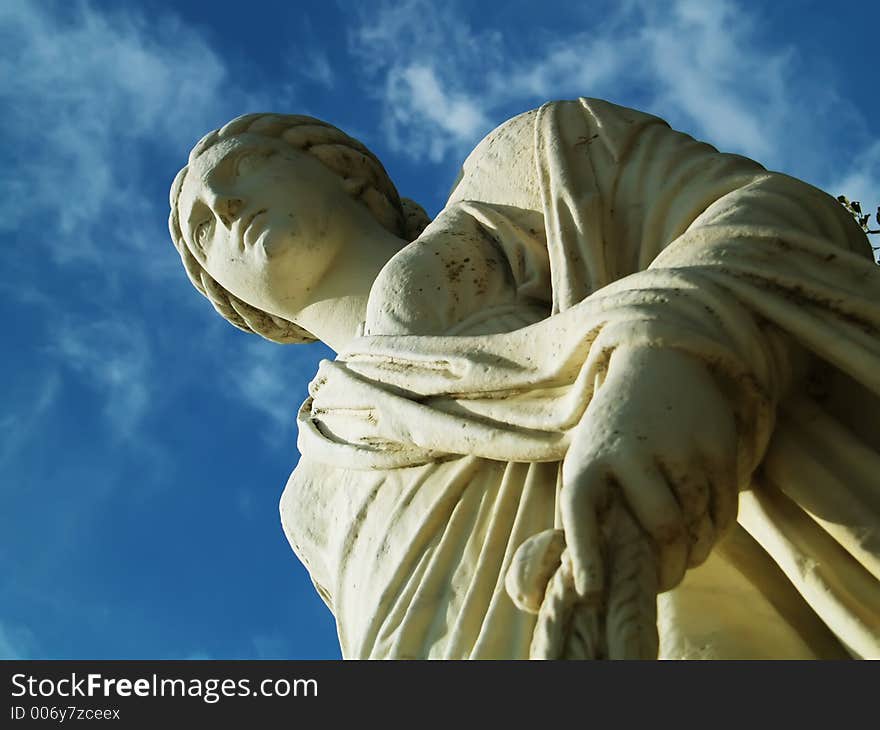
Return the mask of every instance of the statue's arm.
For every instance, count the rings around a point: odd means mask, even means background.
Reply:
[[[748,158],[723,153],[661,124],[646,126],[600,186],[606,194],[605,207],[611,241],[617,246],[615,268],[620,277],[634,272],[633,282],[643,279],[646,293],[656,286],[657,316],[662,316],[663,299],[694,285],[711,296],[719,283],[716,312],[695,310],[694,318],[707,330],[717,328],[720,340],[749,341],[736,355],[746,359],[744,376],[760,382],[761,415],[746,408],[737,388],[718,373],[711,354],[678,350],[673,338],[649,338],[614,348],[604,380],[572,433],[563,473],[562,513],[579,593],[589,596],[601,588],[599,521],[612,488],[617,490],[659,550],[661,590],[675,586],[688,566],[699,565],[736,517],[736,490],[745,488],[762,457],[770,432],[766,425],[805,356],[799,343],[757,311],[748,297],[737,296],[736,283],[752,279],[766,295],[783,289],[805,273],[787,252],[793,248],[809,249],[830,262],[841,248],[867,253],[864,238],[839,204],[829,196],[799,180],[768,171]]]

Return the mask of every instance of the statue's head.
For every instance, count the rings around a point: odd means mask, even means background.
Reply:
[[[178,173],[171,187],[169,231],[191,281],[223,317],[237,327],[280,343],[302,343],[316,340],[310,333],[279,315],[279,301],[286,305],[314,284],[340,252],[365,226],[380,226],[404,242],[416,238],[428,221],[418,204],[401,199],[381,163],[365,146],[331,125],[311,117],[269,114],[253,114],[240,117],[203,137],[190,153],[188,164]]]

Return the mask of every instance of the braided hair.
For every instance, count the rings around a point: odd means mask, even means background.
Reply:
[[[189,154],[188,165],[218,142],[246,133],[281,139],[297,150],[312,156],[341,178],[347,193],[367,207],[378,222],[393,234],[410,241],[418,237],[429,221],[423,209],[413,201],[400,197],[380,161],[361,143],[330,124],[308,116],[272,114],[249,114],[237,118],[203,137]],[[191,282],[225,319],[238,328],[281,344],[295,344],[313,342],[317,339],[297,324],[255,308],[230,293],[208,274],[189,249],[183,237],[179,219],[178,200],[189,168],[185,165],[174,179],[170,193],[169,232]]]

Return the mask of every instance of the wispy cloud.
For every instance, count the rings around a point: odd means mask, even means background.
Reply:
[[[441,161],[449,149],[454,149],[460,141],[474,139],[489,126],[489,120],[476,99],[467,94],[451,90],[442,83],[435,68],[417,62],[404,67],[390,69],[386,82],[388,108],[386,120],[394,149],[403,150],[416,159],[424,155],[436,162]]]
[[[350,34],[351,51],[361,59],[362,72],[384,104],[385,127],[391,147],[415,159],[461,159],[494,123],[551,99],[593,96],[640,108],[662,116],[675,127],[713,143],[721,149],[754,157],[769,167],[795,174],[827,189],[840,177],[841,139],[847,138],[851,156],[861,159],[848,174],[851,183],[871,187],[874,166],[867,126],[853,105],[838,97],[831,86],[792,46],[769,44],[760,37],[761,11],[736,0],[678,0],[668,3],[635,0],[572,11],[565,29],[550,33],[538,22],[526,33],[506,36],[491,27],[472,25],[465,5],[411,0],[382,6],[378,12],[362,13],[359,27]]]
[[[710,3],[679,0],[669,10],[648,2],[638,3],[644,20],[635,39],[628,38],[630,55],[639,52],[644,60],[639,74],[656,86],[654,105],[676,113],[719,146],[765,159],[774,153],[774,129],[790,112],[791,99],[786,94],[787,81],[793,78],[790,67],[793,50],[785,48],[761,48],[757,42],[754,17],[739,4],[722,0]]]
[[[43,234],[35,243],[48,246],[54,258],[62,262],[74,259],[100,260],[107,249],[106,216],[110,210],[122,225],[119,237],[125,239],[125,230],[146,219],[149,207],[140,188],[145,144],[178,144],[194,125],[194,118],[215,107],[227,72],[215,53],[195,34],[169,15],[156,15],[153,28],[141,14],[72,2],[63,15],[54,5],[11,0],[0,5],[0,29],[7,47],[0,60],[0,100],[5,110],[2,125],[5,139],[0,186],[0,228],[13,232],[39,215]],[[117,213],[122,203],[126,215]]]
[[[308,54],[307,59],[298,69],[301,75],[312,82],[324,87],[329,88],[333,87],[336,79],[336,74],[326,53],[322,49],[314,48]]]
[[[150,371],[151,359],[147,338],[137,320],[126,321],[111,319],[84,322],[65,317],[53,334],[52,354],[76,373],[96,391],[96,400],[103,401],[104,414],[113,426],[116,434],[125,437],[131,436],[140,423],[148,407],[154,381]]]
[[[876,141],[866,147],[864,151],[842,165],[840,175],[829,185],[829,190],[838,194],[844,194],[851,200],[859,200],[865,212],[871,214],[871,228],[879,228],[880,224],[875,218],[876,206],[880,204],[880,141]]]
[[[169,11],[147,15],[134,8],[78,1],[63,5],[12,0],[0,4],[0,37],[5,45],[0,57],[0,129],[5,143],[0,150],[0,235],[21,253],[0,274],[0,295],[43,314],[49,342],[47,372],[60,370],[89,384],[112,432],[130,437],[160,400],[153,396],[181,386],[184,377],[168,379],[168,369],[153,366],[173,356],[176,344],[163,337],[163,324],[172,312],[178,321],[205,313],[205,304],[188,283],[167,234],[167,187],[189,148],[202,134],[244,111],[287,103],[258,83],[245,89],[230,73],[225,61],[199,31]],[[253,362],[248,383],[237,390],[246,404],[260,403],[271,418],[280,420],[278,392],[266,362]],[[328,60],[315,57],[305,74],[330,84],[333,73]],[[154,180],[158,160],[171,160],[165,181]],[[211,338],[209,326],[192,332],[195,339]],[[288,83],[283,95],[294,95],[295,87]],[[77,286],[78,296],[67,296]]]
[[[5,108],[0,127],[5,142],[0,153],[0,233],[19,253],[0,277],[4,295],[47,315],[44,320],[52,346],[44,350],[51,373],[53,362],[91,385],[113,431],[130,435],[149,406],[151,350],[155,344],[141,311],[132,308],[131,294],[156,277],[175,283],[168,275],[175,264],[170,247],[156,248],[167,240],[165,192],[150,198],[146,169],[155,155],[186,145],[208,122],[203,118],[215,112],[226,72],[220,60],[201,38],[169,14],[155,14],[149,21],[140,13],[82,2],[61,5],[13,0],[0,4],[0,31],[5,47],[0,57],[0,104]],[[154,290],[170,300],[185,287],[182,283]],[[74,285],[57,286],[64,281],[88,283],[80,296],[68,296]],[[94,309],[83,317],[70,312],[90,300]],[[86,321],[96,310],[106,312],[104,321]]]
[[[10,398],[6,400],[4,412],[0,412],[0,466],[6,467],[34,437],[42,427],[45,419],[57,401],[60,392],[61,378],[58,372],[50,371],[39,384],[35,392],[28,392],[25,398]],[[26,399],[26,405],[20,402]]]
[[[446,8],[421,0],[409,0],[405,2],[384,5],[379,9],[361,10],[360,23],[349,32],[349,50],[358,60],[365,75],[375,86],[375,94],[383,104],[387,140],[392,149],[400,151],[417,160],[426,157],[436,162],[449,154],[457,154],[491,127],[487,112],[491,106],[481,95],[481,83],[470,76],[476,66],[491,68],[502,61],[503,42],[498,32],[474,32],[465,19],[457,15],[454,8]]]
[[[234,396],[240,403],[256,411],[269,420],[262,434],[270,444],[293,443],[296,431],[296,412],[307,394],[306,385],[316,369],[317,361],[324,353],[324,348],[285,347],[254,338],[229,355],[223,377],[227,387],[226,392]]]
[[[317,40],[322,34],[315,26],[308,12],[300,12],[297,18],[297,24],[300,32],[297,42],[292,42],[284,48],[285,68],[284,77],[288,79],[303,80],[310,84],[319,86],[326,90],[334,87],[337,82],[337,71],[325,46]],[[269,108],[285,111],[283,104],[279,106],[277,94]],[[298,113],[308,113],[306,110]],[[292,85],[289,90],[293,91]]]

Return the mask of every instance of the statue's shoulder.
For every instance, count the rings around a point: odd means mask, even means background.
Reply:
[[[462,200],[467,200],[532,209],[540,207],[540,193],[534,160],[534,129],[538,110],[534,109],[515,116],[495,128],[480,141],[463,162],[447,202],[447,208]]]
[[[540,109],[533,109],[517,115],[505,121],[486,134],[467,157],[462,165],[463,170],[472,169],[480,164],[486,157],[494,157],[518,148],[531,148],[533,141],[535,121]]]
[[[665,120],[651,113],[622,105],[608,100],[585,96],[574,99],[551,100],[538,107],[517,115],[499,125],[485,136],[471,154],[476,155],[485,150],[499,144],[499,140],[529,138],[533,136],[536,125],[540,123],[541,118],[568,113],[585,113],[599,122],[604,121],[620,124],[639,124],[647,122],[659,122],[667,125]]]
[[[535,145],[537,138],[557,134],[564,130],[586,130],[582,132],[571,132],[576,136],[599,137],[613,150],[626,146],[633,134],[647,125],[658,124],[668,125],[663,119],[651,114],[597,98],[581,97],[570,100],[554,100],[510,118],[490,131],[474,148],[464,161],[450,192],[447,206],[466,199],[533,210],[542,210],[541,196]]]

